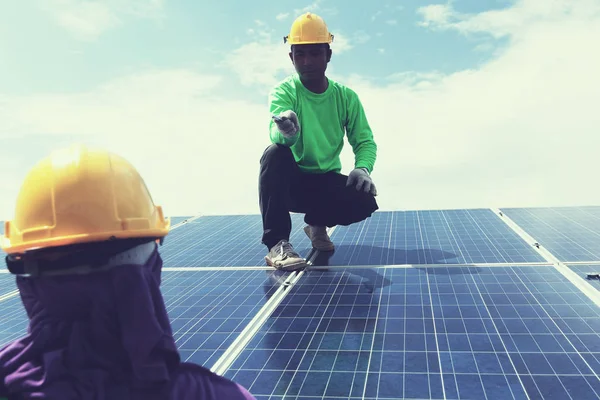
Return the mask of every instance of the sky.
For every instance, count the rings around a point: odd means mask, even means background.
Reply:
[[[25,0],[1,3],[0,16],[0,220],[12,217],[18,189],[28,169],[55,149],[78,143],[101,147],[124,156],[138,168],[155,198],[168,215],[258,214],[258,176],[260,155],[269,144],[267,91],[294,71],[283,39],[295,17],[309,10],[323,17],[335,37],[328,76],[358,92],[379,148],[373,175],[380,210],[395,210],[582,205],[599,204],[600,98],[600,0],[433,0],[346,2],[339,0],[318,0],[314,2],[222,0],[214,3],[185,0]],[[353,154],[347,141],[342,156],[344,174],[353,169]]]

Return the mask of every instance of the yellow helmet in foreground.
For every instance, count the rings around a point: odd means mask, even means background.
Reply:
[[[163,238],[169,233],[170,221],[164,217],[161,206],[155,205],[142,177],[130,163],[120,156],[101,150],[93,150],[83,146],[73,146],[55,152],[35,165],[28,173],[18,193],[14,219],[5,223],[5,232],[0,241],[1,248],[8,254],[19,253],[43,248],[129,238]]]
[[[288,43],[292,45],[310,44],[331,43],[333,42],[334,35],[329,32],[326,24],[322,18],[315,14],[308,12],[298,17],[293,23],[289,35],[284,37],[284,43]]]

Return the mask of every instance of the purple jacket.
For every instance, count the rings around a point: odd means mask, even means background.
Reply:
[[[25,336],[0,349],[0,398],[80,400],[120,399],[145,400],[161,399],[176,400],[206,399],[251,400],[255,399],[244,388],[198,365],[181,362],[160,290],[162,263],[156,244],[152,243],[132,250],[145,255],[139,262],[123,257],[118,266],[99,273],[79,275],[61,275],[30,278],[18,276],[16,280],[23,304],[29,318],[28,332]]]

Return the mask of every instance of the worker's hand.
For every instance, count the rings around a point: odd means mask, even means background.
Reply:
[[[281,113],[276,117],[280,118],[273,118],[280,132],[286,137],[290,138],[297,134],[300,129],[298,118],[295,112],[291,110],[288,110]]]
[[[367,169],[363,168],[355,168],[349,175],[347,181],[347,186],[355,185],[356,190],[361,191],[361,190],[367,193],[371,193],[373,196],[377,196],[377,191],[375,186],[369,174]]]

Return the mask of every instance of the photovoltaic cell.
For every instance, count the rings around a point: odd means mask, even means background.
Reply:
[[[509,217],[550,252],[560,260],[564,262],[600,260],[600,207],[558,207],[556,208],[507,208],[501,210]]]
[[[344,271],[309,271],[284,300],[263,328],[234,362],[226,375],[246,386],[259,399],[307,398],[338,399],[364,398],[369,399],[409,398],[414,399],[523,399],[554,398],[569,399],[598,398],[599,343],[597,339],[600,332],[599,309],[552,267],[453,267],[360,269],[350,268]]]
[[[490,210],[486,209],[460,210],[393,212],[378,212],[365,221],[345,227],[338,226],[331,237],[337,247],[328,265],[381,265],[404,264],[490,263],[505,262],[512,263],[535,262],[546,262],[543,258],[536,252]]]
[[[267,247],[261,243],[262,232],[263,232],[261,215],[236,215],[234,216],[204,216],[188,223],[172,231],[166,239],[161,249],[165,262],[165,266],[172,267],[196,267],[205,266],[218,267],[241,266],[266,266],[264,258],[267,253]],[[290,240],[300,254],[306,255],[312,247],[303,230],[303,214],[292,214],[293,229]]]

